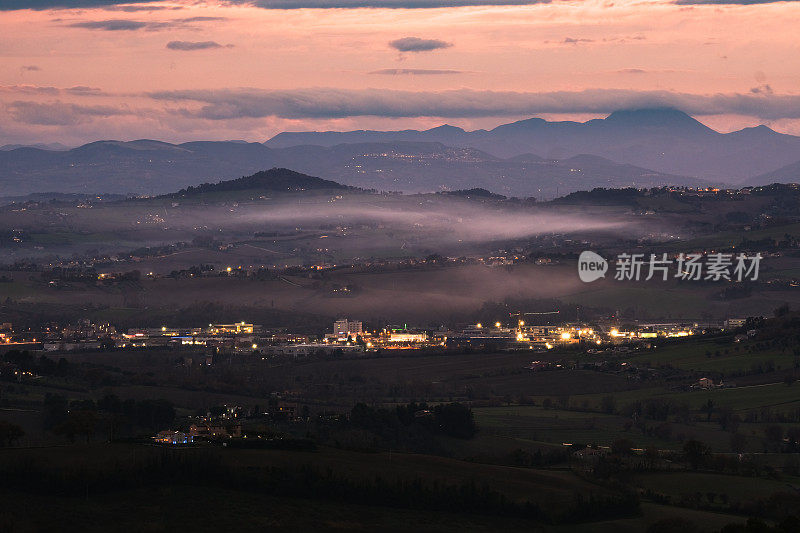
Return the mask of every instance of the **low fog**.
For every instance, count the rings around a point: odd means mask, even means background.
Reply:
[[[437,253],[464,255],[526,245],[533,239],[556,235],[578,241],[591,241],[598,237],[630,239],[653,234],[651,226],[624,207],[535,205],[523,202],[441,195],[405,195],[344,192],[340,194],[307,191],[252,198],[225,200],[218,197],[212,202],[202,198],[158,198],[84,205],[44,204],[28,209],[0,209],[0,221],[20,232],[22,243],[6,249],[0,258],[7,260],[51,254],[64,255],[110,254],[138,248],[204,241],[209,257],[186,259],[216,262],[234,260],[222,258],[214,259],[219,245],[241,244],[238,254],[250,254],[240,259],[242,264],[280,265],[292,259],[303,261],[322,253],[334,255],[342,262],[354,257],[410,255]],[[659,232],[669,225],[660,221]]]
[[[248,208],[242,213],[233,216],[231,222],[263,225],[284,224],[316,225],[333,223],[348,224],[380,224],[399,228],[412,229],[440,238],[444,241],[463,241],[480,242],[523,238],[533,235],[549,233],[581,233],[602,230],[622,230],[626,224],[620,220],[605,220],[577,212],[567,213],[535,208],[521,209],[510,209],[484,206],[480,204],[468,202],[456,202],[452,205],[420,203],[416,206],[400,206],[368,204],[364,205],[354,205],[331,203],[271,206],[262,210],[256,207]]]

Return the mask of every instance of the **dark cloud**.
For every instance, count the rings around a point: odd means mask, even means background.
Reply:
[[[44,95],[57,95],[61,93],[61,89],[56,87],[48,86],[26,85],[9,85],[7,86],[0,86],[0,92],[23,94]]]
[[[783,118],[800,118],[800,95],[741,94],[737,93],[704,95],[662,91],[649,91],[594,89],[581,91],[531,92],[476,91],[467,89],[438,92],[421,92],[378,89],[350,90],[325,88],[284,91],[249,89],[163,91],[148,94],[151,98],[168,101],[178,106],[171,111],[185,117],[212,120],[276,117],[293,119],[371,116],[396,118],[407,117],[430,117],[453,118],[520,116],[543,114],[608,113],[621,109],[673,107],[694,115],[712,115],[735,114],[771,120]]]
[[[762,84],[762,85],[750,89],[751,94],[759,94],[770,95],[774,94],[772,87],[768,84]]]
[[[72,126],[93,120],[97,118],[131,114],[127,109],[101,105],[89,106],[79,105],[57,101],[48,103],[42,103],[26,101],[14,101],[6,106],[6,111],[15,121],[32,125],[61,126]]]
[[[416,37],[406,37],[390,41],[389,46],[401,52],[421,52],[447,48],[452,46],[452,44],[442,40],[434,39],[424,39]]]
[[[369,8],[406,9],[417,9],[474,6],[507,6],[549,3],[554,0],[228,0],[224,3],[231,5],[250,5],[261,8],[281,10],[302,9]],[[160,9],[180,9],[174,6],[166,7],[156,5],[160,0],[149,1],[145,0],[0,0],[0,11],[7,10],[34,9],[34,10],[88,8],[94,7],[133,12]],[[710,4],[723,5],[727,4],[740,5],[752,5],[797,0],[673,0],[678,5]]]
[[[594,40],[593,39],[581,38],[576,38],[566,37],[562,42],[562,43],[567,44],[572,44],[585,43],[594,42]]]
[[[227,20],[227,17],[205,16],[195,16],[191,17],[176,19],[175,22],[182,23],[207,22],[214,21],[220,21]]]
[[[87,96],[93,96],[102,95],[103,91],[99,88],[84,86],[75,86],[64,89],[63,88],[63,92],[74,95]]]
[[[6,11],[11,10],[31,9],[34,10],[59,9],[86,8],[116,6],[116,5],[145,3],[142,1],[132,0],[0,0],[0,10]]]
[[[491,6],[528,5],[544,3],[550,3],[551,0],[257,0],[240,2],[235,0],[229,3],[250,3],[259,7],[270,9],[329,8],[380,8],[403,9],[415,9],[472,6]]]
[[[369,72],[369,74],[394,75],[438,75],[461,74],[465,71],[445,69],[381,69],[379,70]]]
[[[166,46],[167,49],[182,51],[191,51],[222,48],[226,47],[214,41],[203,41],[199,42],[185,41],[170,41]],[[227,45],[227,47],[231,47],[233,45]]]
[[[310,8],[314,9],[343,8],[370,8],[415,9],[472,6],[493,6],[526,5],[548,3],[552,0],[228,0],[224,3],[232,5],[250,5],[267,9],[278,9],[282,10]],[[120,10],[140,10],[135,7],[140,4],[156,4],[158,0],[151,2],[135,0],[0,0],[0,10],[37,9],[60,9],[122,6]],[[142,10],[148,9],[143,6]]]
[[[103,9],[108,11],[131,12],[149,11],[166,10],[179,10],[184,8],[177,6],[168,6],[146,5],[123,5],[119,6],[103,6]]]
[[[36,65],[24,65],[20,67],[20,70],[24,72],[35,71],[41,71],[40,67]]]
[[[673,3],[680,5],[701,5],[705,4],[710,5],[752,5],[773,3],[785,1],[798,1],[796,0],[677,0]]]
[[[652,74],[666,74],[686,72],[693,72],[692,70],[666,69],[656,69],[634,68],[624,68],[616,70],[610,72],[617,74],[629,74],[633,75]]]
[[[176,28],[187,27],[194,23],[228,20],[224,17],[195,16],[197,17],[179,18],[168,21],[154,22],[149,22],[133,20],[117,19],[112,19],[96,21],[88,21],[72,23],[69,26],[73,27],[107,31],[131,31],[142,30],[153,31]]]
[[[82,96],[96,96],[104,94],[102,89],[84,86],[76,86],[65,88],[59,88],[51,86],[23,85],[9,85],[7,86],[0,86],[0,92],[14,93],[19,94],[46,95],[56,96],[63,94]]]
[[[109,19],[111,20],[91,21],[79,22],[70,24],[71,27],[108,31],[133,31],[142,29],[153,30],[162,29],[169,26],[169,23],[157,22],[147,22],[131,20],[117,19]]]

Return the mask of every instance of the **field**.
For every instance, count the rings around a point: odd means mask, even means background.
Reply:
[[[114,520],[116,530],[159,531],[179,526],[206,529],[214,525],[252,532],[265,527],[279,531],[304,529],[306,524],[316,530],[405,531],[410,527],[423,531],[484,531],[502,529],[506,531],[638,531],[657,520],[673,516],[688,516],[702,526],[698,531],[713,531],[723,525],[742,520],[734,515],[696,511],[646,503],[630,518],[597,522],[591,525],[571,524],[568,528],[509,516],[485,516],[480,513],[433,512],[423,509],[409,509],[401,502],[386,506],[364,505],[336,499],[319,503],[311,494],[307,498],[291,494],[275,496],[273,491],[243,491],[205,483],[200,486],[185,485],[166,478],[160,486],[147,489],[116,489],[99,493],[89,484],[81,496],[32,497],[23,491],[3,494],[0,518],[15,525],[14,531],[32,531],[60,523],[67,513],[70,517],[68,530],[96,531],[94,524]],[[443,458],[395,453],[364,454],[324,448],[316,452],[234,450],[212,452],[234,471],[270,468],[291,469],[303,467],[322,469],[355,482],[379,477],[393,483],[397,480],[413,480],[425,484],[456,485],[478,480],[490,490],[496,490],[514,499],[535,501],[541,505],[561,505],[578,494],[608,492],[606,488],[590,484],[567,471],[524,469],[466,463]],[[115,461],[146,464],[149,456],[160,454],[159,450],[125,445],[95,446],[88,448],[21,450],[0,450],[0,467],[7,468],[8,461],[24,461],[55,466],[68,463],[73,470],[88,468],[99,472]],[[92,462],[81,466],[90,454]],[[224,502],[224,513],[220,509],[220,502]]]

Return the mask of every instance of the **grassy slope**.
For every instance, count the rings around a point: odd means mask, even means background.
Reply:
[[[411,528],[421,531],[531,531],[641,531],[650,523],[663,517],[685,515],[687,510],[644,504],[642,515],[628,519],[564,527],[546,526],[509,518],[409,510],[269,496],[213,487],[195,488],[165,481],[158,487],[100,494],[87,487],[86,497],[41,496],[8,492],[0,500],[0,518],[17,526],[13,531],[63,530],[103,531],[111,523],[117,531],[162,531],[179,527],[202,531],[218,529],[249,531],[268,529],[281,531],[304,530],[407,531]],[[235,467],[296,466],[306,464],[333,471],[352,479],[369,479],[379,475],[385,479],[413,479],[420,476],[428,482],[455,483],[477,479],[515,499],[532,499],[543,505],[560,505],[570,500],[574,492],[603,492],[608,490],[590,484],[568,472],[536,470],[466,463],[438,457],[392,453],[367,454],[330,449],[311,452],[237,450],[217,451],[225,463]],[[115,461],[136,462],[157,451],[151,448],[127,445],[95,445],[29,450],[0,450],[0,461],[44,460],[54,468],[68,464],[72,468],[100,468]],[[701,531],[709,531],[741,518],[694,511],[688,515],[701,526]]]

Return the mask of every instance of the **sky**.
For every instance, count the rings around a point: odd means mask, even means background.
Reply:
[[[794,22],[800,20],[800,1],[704,0],[265,0],[120,2],[112,0],[0,0],[0,144],[61,143],[72,146],[100,139],[156,139],[172,142],[236,139],[261,142],[282,131],[428,128],[446,123],[469,129],[486,128],[532,116],[555,120],[583,120],[602,117],[618,109],[672,105],[722,132],[763,124],[781,132],[800,135],[800,45]]]

